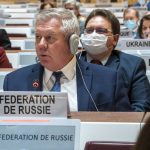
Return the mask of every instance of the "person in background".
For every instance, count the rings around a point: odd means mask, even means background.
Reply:
[[[150,14],[146,14],[148,15],[143,16],[140,22],[139,28],[138,29],[136,38],[145,39],[150,39]]]
[[[19,69],[6,75],[5,78],[3,88],[6,91],[51,91],[68,92],[68,98],[71,111],[132,111],[129,101],[124,88],[122,85],[123,84],[116,71],[107,68],[102,66],[100,67],[86,62],[77,58],[75,54],[78,48],[79,38],[79,26],[78,21],[75,15],[66,9],[60,8],[52,8],[48,10],[43,10],[37,13],[35,25],[36,48],[36,52],[39,59],[39,63],[27,66]]]
[[[142,129],[139,134],[137,141],[136,141],[134,150],[150,150],[150,141],[149,143],[150,135],[150,116],[146,121]]]
[[[98,9],[94,9],[89,15],[85,23],[85,31],[83,35],[81,35],[81,42],[84,49],[85,50],[78,54],[79,58],[90,63],[93,63],[97,61],[101,62],[104,66],[108,67],[108,68],[116,70],[118,73],[122,75],[123,79],[124,87],[126,88],[128,97],[133,110],[138,111],[145,111],[145,110],[149,111],[150,109],[150,85],[148,79],[146,75],[146,67],[145,63],[143,59],[139,57],[127,54],[121,51],[115,50],[115,46],[116,46],[119,38],[120,30],[120,24],[118,19],[108,10]]]
[[[150,11],[150,1],[148,0],[137,0],[139,1],[132,6],[135,7],[145,7],[146,6],[148,11]]]
[[[12,68],[12,66],[8,59],[4,49],[2,48],[4,47],[0,47],[0,68]]]
[[[12,49],[11,48],[11,42],[5,29],[0,29],[0,47],[2,47],[6,50]]]
[[[131,30],[133,34],[133,38],[136,36],[138,27],[138,23],[140,18],[138,10],[137,10],[134,8],[126,8],[124,11],[123,16],[124,20],[124,24],[127,29]]]
[[[40,0],[41,6],[43,3],[46,4],[50,3],[51,7],[52,5],[55,6],[51,8],[57,7],[56,6],[56,1],[54,0]]]
[[[40,8],[40,10],[46,9],[55,8],[54,4],[49,2],[47,3],[41,3]]]
[[[41,3],[48,3],[54,1],[52,0],[40,0]]]
[[[79,23],[80,31],[80,36],[84,31],[84,23],[86,19],[86,17],[85,17],[80,14],[80,10],[79,9],[80,3],[75,1],[76,0],[67,0],[64,4],[64,8],[68,9],[72,11],[73,11],[77,18]]]

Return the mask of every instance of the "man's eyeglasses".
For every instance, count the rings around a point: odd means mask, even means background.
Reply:
[[[94,31],[98,34],[105,34],[112,33],[112,31],[104,28],[87,28],[83,31],[88,34],[92,34]]]

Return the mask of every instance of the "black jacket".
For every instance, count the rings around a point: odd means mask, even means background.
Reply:
[[[11,43],[7,33],[5,29],[0,29],[0,47],[2,47],[6,50],[7,49],[11,49]]]

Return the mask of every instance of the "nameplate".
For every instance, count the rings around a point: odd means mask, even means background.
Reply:
[[[1,147],[0,149],[9,150],[57,150],[61,149],[66,150],[79,150],[80,136],[80,121],[76,119],[53,119],[49,121],[45,122],[37,122],[36,120],[35,124],[32,119],[31,123],[30,121],[22,123],[21,121],[16,122],[16,120],[9,122],[11,120],[6,120],[4,121],[1,117],[0,122],[0,139]]]
[[[143,6],[145,7],[132,7],[135,9],[139,11],[147,11],[147,7]]]
[[[133,36],[132,37],[132,32],[128,30],[121,30],[120,35],[121,38],[132,38]]]
[[[116,49],[121,50],[150,50],[150,40],[144,39],[125,39],[121,38],[121,40],[120,38],[116,47]]]
[[[68,105],[68,97],[67,93],[55,92],[31,92],[13,91],[8,91],[4,92],[0,92],[0,116],[19,116],[38,117],[67,117]]]

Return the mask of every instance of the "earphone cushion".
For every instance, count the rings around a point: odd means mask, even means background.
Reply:
[[[79,36],[76,34],[72,34],[69,39],[69,43],[71,52],[73,54],[75,54],[78,48],[79,42]]]

